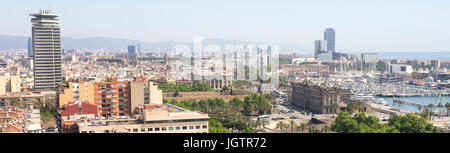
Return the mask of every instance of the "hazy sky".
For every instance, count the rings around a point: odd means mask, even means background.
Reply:
[[[323,39],[324,28],[333,27],[336,31],[336,50],[345,52],[358,50],[375,51],[450,51],[450,0],[301,0],[71,0],[2,0],[0,7],[0,15],[1,23],[0,34],[22,36],[30,36],[31,30],[30,13],[38,12],[40,8],[51,8],[54,13],[61,14],[62,35],[66,37],[82,38],[87,37],[107,37],[132,39],[152,42],[164,40],[187,41],[192,41],[194,36],[200,36],[208,38],[218,38],[230,40],[241,40],[270,43],[276,43],[282,45],[296,45],[301,50],[311,50],[314,46],[314,40]]]

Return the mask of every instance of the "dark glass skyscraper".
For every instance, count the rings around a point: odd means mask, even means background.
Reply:
[[[328,41],[327,42],[327,51],[332,51],[334,54],[335,50],[335,30],[333,28],[329,28],[325,30],[324,35],[324,40]]]
[[[128,57],[130,58],[134,58],[136,55],[136,46],[132,45],[129,45],[128,48]]]

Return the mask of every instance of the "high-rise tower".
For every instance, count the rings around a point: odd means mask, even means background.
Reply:
[[[62,82],[62,70],[61,66],[62,56],[61,48],[60,29],[59,25],[60,21],[56,18],[61,15],[51,13],[51,10],[40,10],[40,13],[30,14],[33,18],[31,19],[32,25],[32,45],[34,65],[34,88],[39,90],[42,89],[57,89],[57,84]]]
[[[332,51],[334,54],[335,50],[335,30],[333,28],[329,28],[325,30],[324,35],[324,40],[328,41],[327,42],[327,50],[325,51]]]
[[[315,49],[314,53],[316,59],[317,58],[319,57],[319,54],[327,52],[327,41],[325,40],[315,40]]]

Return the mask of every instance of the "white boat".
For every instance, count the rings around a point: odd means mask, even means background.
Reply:
[[[381,105],[388,106],[388,104],[384,99],[380,99],[376,102]]]
[[[372,95],[365,95],[359,94],[353,98],[356,100],[357,100],[365,102],[373,102],[375,101],[375,97]]]

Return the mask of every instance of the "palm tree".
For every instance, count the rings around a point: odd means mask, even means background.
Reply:
[[[256,129],[261,125],[261,122],[259,118],[258,118],[255,123]]]
[[[289,123],[291,129],[291,133],[293,133],[293,129],[296,124],[293,120],[290,120]]]
[[[329,132],[327,131],[331,128],[327,125],[326,125],[321,129],[323,133],[324,132]]]
[[[434,106],[435,108],[434,104],[430,104],[429,103],[428,108],[431,109],[431,113],[429,114],[430,116],[430,121],[431,119],[434,114]]]
[[[437,105],[439,109],[439,119],[441,116],[443,106],[443,104],[441,102]]]
[[[309,132],[310,133],[320,133],[320,132],[315,126],[311,126]]]
[[[279,121],[276,126],[276,128],[279,128],[281,132],[282,132],[282,131],[284,124],[282,121]]]
[[[354,103],[350,103],[349,105],[348,103],[347,109],[348,107],[348,111],[352,114],[354,113],[357,108],[356,104]]]
[[[268,123],[267,120],[263,119],[262,121],[262,125],[264,129],[266,127],[264,126]]]
[[[285,124],[283,121],[279,121],[276,126],[276,128],[279,128],[282,133],[285,129],[286,128],[290,125],[289,124]]]
[[[333,110],[333,116],[334,118],[334,114],[337,113],[337,109],[339,108],[338,104],[334,103],[331,105],[331,106]]]
[[[446,102],[445,106],[447,110],[447,116],[450,116],[449,114],[450,110],[450,103]]]
[[[300,127],[302,131],[303,132],[306,128],[307,125],[305,123],[301,123],[300,126]]]

